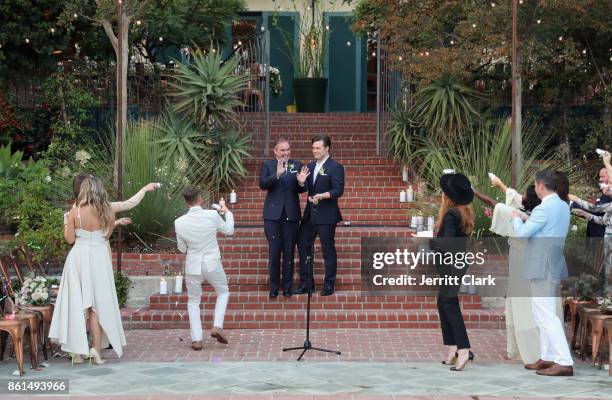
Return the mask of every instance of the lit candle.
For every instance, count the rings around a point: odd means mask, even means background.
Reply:
[[[412,216],[411,219],[411,223],[410,227],[412,228],[416,228],[417,226],[417,218],[416,216]]]
[[[408,180],[408,168],[404,166],[402,172],[402,180],[405,182],[409,181]]]
[[[160,281],[160,285],[159,292],[160,295],[166,295],[167,293],[167,284],[166,280],[162,277]]]
[[[406,201],[409,202],[413,202],[414,200],[414,191],[412,187],[412,185],[409,185],[406,192]]]
[[[401,203],[406,202],[406,193],[403,189],[401,192],[400,190],[400,201]]]
[[[237,203],[237,193],[236,195],[235,190],[232,190],[230,194],[230,204],[234,204]]]
[[[176,276],[175,283],[174,292],[177,293],[182,293],[183,277],[183,276],[179,274],[179,275]]]
[[[433,230],[433,226],[435,225],[435,221],[433,216],[429,216],[427,221],[428,229],[429,230]]]

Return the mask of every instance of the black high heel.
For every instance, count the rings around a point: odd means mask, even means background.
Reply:
[[[463,371],[468,363],[473,363],[475,356],[470,350],[469,353],[468,358],[462,365],[458,366],[454,366],[450,368],[451,371],[455,371],[455,372],[459,371]]]
[[[458,353],[456,351],[455,354],[451,361],[447,363],[447,361],[445,360],[441,362],[441,364],[446,365],[454,365],[456,362],[458,357]]]

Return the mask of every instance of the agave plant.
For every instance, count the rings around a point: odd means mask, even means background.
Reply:
[[[444,74],[440,80],[432,82],[417,92],[414,97],[414,103],[411,109],[413,118],[421,126],[426,130],[428,136],[433,138],[440,142],[445,141],[451,141],[458,137],[463,132],[470,128],[473,123],[477,121],[480,115],[473,103],[482,98],[476,91],[462,84],[448,74]]]
[[[225,189],[231,189],[235,187],[238,180],[246,177],[247,171],[243,163],[243,160],[251,157],[248,151],[248,144],[250,137],[233,128],[227,128],[223,129],[217,128],[207,132],[207,138],[208,148],[205,156],[208,161],[207,165],[201,173],[201,179],[210,191],[215,193]]]
[[[162,151],[166,157],[172,160],[183,160],[190,164],[192,160],[201,165],[202,161],[198,152],[206,148],[203,143],[204,137],[198,130],[196,126],[189,120],[177,114],[169,109],[165,116],[158,120],[155,125],[159,133],[160,138],[156,140],[156,144],[160,144]]]
[[[178,90],[175,94],[179,99],[175,106],[176,112],[182,112],[194,118],[200,127],[208,129],[217,124],[222,126],[228,120],[237,121],[237,114],[235,108],[243,104],[240,95],[246,87],[248,82],[252,77],[248,75],[238,75],[234,73],[238,64],[238,58],[232,57],[223,64],[219,52],[209,52],[205,54],[199,50],[193,53],[193,64],[178,63],[178,72],[176,76],[176,82],[172,85]]]
[[[431,138],[427,138],[424,142],[424,147],[416,152],[423,159],[422,176],[430,187],[439,187],[439,178],[442,174],[444,169],[452,168],[463,173],[469,177],[473,187],[493,198],[498,198],[502,201],[503,194],[496,189],[490,187],[488,173],[492,172],[508,185],[511,181],[511,167],[512,163],[511,146],[511,130],[510,123],[502,118],[497,120],[487,121],[476,126],[474,131],[461,136],[454,143],[443,145]],[[569,166],[563,163],[548,146],[550,137],[543,133],[540,124],[531,119],[525,119],[523,126],[523,147],[522,151],[523,161],[517,180],[516,189],[521,193],[529,184],[533,184],[533,175],[535,171],[548,168],[569,172]],[[474,204],[476,217],[476,230],[489,228],[491,220],[485,213],[485,205],[477,199]],[[577,176],[570,174],[570,182],[579,180]]]

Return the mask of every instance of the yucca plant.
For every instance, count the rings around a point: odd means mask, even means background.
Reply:
[[[451,144],[442,145],[430,137],[424,141],[424,147],[417,152],[423,160],[422,177],[430,187],[439,188],[439,179],[445,169],[451,168],[468,176],[474,188],[485,194],[503,201],[505,195],[497,189],[491,187],[487,172],[492,172],[507,184],[511,184],[511,167],[512,163],[511,146],[511,127],[509,122],[504,118],[483,122],[475,127],[473,132],[464,134]],[[529,118],[524,120],[522,136],[523,140],[523,162],[518,176],[516,188],[519,192],[523,192],[528,185],[533,183],[533,176],[536,171],[548,168],[569,172],[570,166],[564,164],[561,160],[548,145],[550,137],[543,133],[540,124]],[[485,215],[484,209],[486,205],[475,199],[474,205],[476,217],[476,231],[490,228],[491,219]],[[570,174],[570,181],[575,181],[577,176]]]
[[[414,165],[419,163],[415,158],[415,153],[422,144],[423,136],[422,130],[414,120],[410,111],[406,109],[398,109],[392,111],[389,126],[387,129],[388,154],[400,165]]]
[[[153,192],[148,193],[139,205],[125,214],[132,218],[132,224],[128,226],[129,235],[146,244],[156,239],[172,229],[174,219],[184,211],[184,205],[181,193],[198,172],[185,162],[181,162],[167,157],[163,148],[158,142],[160,135],[154,123],[150,121],[142,121],[128,124],[124,149],[123,195],[125,199],[132,195],[149,182],[158,182],[162,184],[161,188]],[[106,188],[110,191],[111,198],[115,198],[116,194],[112,190],[113,167],[115,158],[114,134],[112,137],[100,137],[95,141],[88,142],[86,146],[87,151],[91,153],[91,160],[83,166],[84,171],[88,171],[104,180]]]
[[[481,95],[473,89],[459,82],[449,74],[444,74],[440,80],[432,82],[418,91],[414,97],[414,102],[411,108],[412,118],[426,131],[427,136],[439,142],[452,141],[458,137],[472,126],[479,119],[480,115],[475,106],[476,102],[482,99]]]
[[[154,123],[159,133],[159,137],[155,143],[161,145],[161,149],[167,158],[178,161],[183,160],[189,164],[194,161],[198,164],[202,164],[202,160],[199,154],[202,150],[206,148],[204,144],[204,136],[190,120],[168,109],[167,113],[161,118]]]
[[[243,163],[243,160],[251,157],[248,151],[248,144],[250,137],[233,128],[226,128],[224,129],[216,128],[207,133],[207,143],[209,143],[205,157],[208,161],[207,166],[204,167],[201,173],[201,181],[210,191],[216,193],[222,190],[235,188],[237,181],[247,176],[247,171]]]
[[[246,88],[248,81],[253,78],[249,75],[238,75],[234,73],[238,64],[238,58],[234,56],[230,58],[223,64],[220,52],[210,52],[206,54],[199,50],[193,53],[193,61],[190,65],[177,62],[178,70],[176,77],[176,83],[171,84],[178,90],[174,95],[178,97],[178,101],[174,106],[176,111],[183,113],[194,118],[200,128],[209,129],[216,125],[224,125],[228,121],[237,121],[237,114],[235,108],[242,105],[241,92]]]

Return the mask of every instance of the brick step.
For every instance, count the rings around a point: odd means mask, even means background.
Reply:
[[[409,228],[395,228],[392,230],[380,227],[351,227],[339,226],[336,231],[336,244],[342,239],[351,240],[356,240],[355,243],[359,243],[360,237],[406,237],[414,231]],[[219,242],[228,241],[247,239],[265,240],[263,228],[257,227],[249,228],[245,227],[243,228],[237,228],[232,236],[228,237],[222,236],[219,237]]]
[[[408,227],[410,223],[408,212],[404,209],[372,210],[366,210],[341,208],[342,215],[344,224],[349,223],[364,223],[381,226],[388,226],[390,225]],[[233,214],[235,218],[236,224],[263,226],[263,223],[261,210],[252,209],[246,210],[234,210]]]
[[[311,310],[311,329],[431,329],[439,328],[438,310]],[[228,310],[225,316],[224,329],[305,329],[306,317],[304,309],[301,310],[279,310],[271,311],[249,310]],[[125,329],[189,329],[188,312],[181,310],[166,311],[161,310],[138,310],[130,314],[125,312],[122,318]],[[467,329],[501,329],[505,327],[504,310],[464,310],[463,314]],[[206,311],[201,314],[204,327],[209,329],[212,323],[213,311]]]
[[[331,296],[323,297],[315,293],[311,305],[311,309],[340,310],[390,310],[437,309],[437,298],[432,296],[394,295],[368,296],[359,292],[339,292]],[[227,308],[233,310],[290,310],[303,309],[306,295],[297,295],[287,298],[281,295],[274,299],[270,299],[267,292],[241,292],[232,294]],[[186,310],[188,298],[186,293],[165,295],[155,294],[150,297],[149,310]],[[481,309],[480,297],[471,295],[460,296],[461,305],[463,309]],[[203,293],[201,299],[201,309],[214,310],[216,298],[216,293]]]
[[[227,273],[230,289],[236,292],[257,292],[268,293],[269,289],[269,280],[267,274],[255,274],[249,275],[243,274],[233,275]],[[337,275],[335,286],[336,292],[352,292],[361,291],[361,276],[357,274],[342,273]],[[319,289],[322,288],[324,277],[322,267],[319,272],[316,268],[314,278],[315,284]],[[203,293],[215,292],[211,285],[203,281],[202,286]],[[294,279],[294,286],[299,285],[299,279],[296,272]]]

